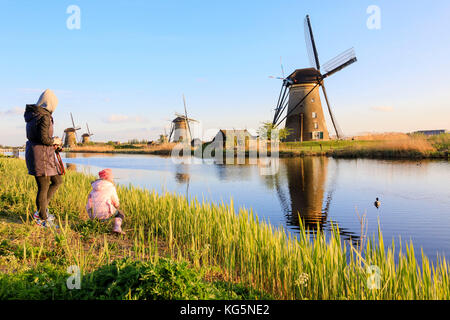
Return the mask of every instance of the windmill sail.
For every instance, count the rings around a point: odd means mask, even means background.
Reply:
[[[168,141],[170,141],[174,130],[174,125],[172,122],[170,132],[168,139]]]
[[[88,123],[86,123],[88,135],[91,136],[95,134],[91,133],[89,128]]]
[[[334,58],[329,61],[323,65],[322,70],[323,75],[322,78],[325,78],[341,70],[357,61],[357,60],[354,48],[350,48]]]
[[[71,127],[75,130],[79,130],[82,128],[80,127],[76,127],[74,122],[72,113],[70,113],[72,123],[73,127]]]
[[[192,136],[190,127],[189,123],[189,119],[187,113],[186,102],[184,94],[183,95],[183,99],[185,114],[186,120],[185,118],[186,122],[189,132],[190,140],[192,140]]]
[[[281,69],[282,79],[285,79],[285,75],[284,68],[282,62],[282,58],[280,55],[280,63]]]
[[[343,135],[342,131],[339,126],[333,112],[332,111],[326,91],[326,90],[324,85],[322,81],[321,87],[326,101],[327,106],[333,126],[335,130],[337,138],[339,139],[343,137]]]
[[[310,20],[309,15],[307,15],[305,19],[305,36],[307,51],[311,66],[312,66],[318,70],[320,70],[320,64],[317,50],[314,38]]]
[[[76,127],[74,121],[72,113],[70,112],[71,119],[73,127],[71,128],[74,130],[75,136],[75,140],[78,141],[78,137],[76,131],[81,129],[81,127]]]

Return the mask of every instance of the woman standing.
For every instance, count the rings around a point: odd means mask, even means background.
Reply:
[[[57,137],[53,137],[53,121],[52,114],[55,110],[59,101],[52,90],[47,89],[41,95],[37,103],[26,105],[26,109],[24,115],[26,126],[27,141],[25,155],[29,175],[34,175],[38,189],[36,200],[37,211],[33,215],[38,225],[45,227],[51,226],[54,216],[48,213],[48,203],[62,183],[62,179],[56,159],[55,150],[62,145],[61,139]]]

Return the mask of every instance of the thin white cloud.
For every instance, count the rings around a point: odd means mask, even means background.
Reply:
[[[24,111],[24,109],[19,107],[14,107],[5,111],[0,111],[0,115],[7,116],[23,115]]]
[[[372,112],[373,111],[382,112],[393,112],[394,110],[395,109],[391,106],[375,106],[371,107]]]

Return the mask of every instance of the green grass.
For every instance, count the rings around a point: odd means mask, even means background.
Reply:
[[[445,133],[438,135],[429,137],[428,139],[438,152],[446,152],[448,153],[450,149],[450,133]]]
[[[68,274],[65,269],[50,263],[43,263],[34,268],[14,274],[0,274],[0,299],[22,299],[33,300],[49,299],[68,300],[72,299],[81,300],[94,299],[105,300],[132,300],[145,299],[149,300],[174,299],[180,300],[191,299],[255,299],[260,297],[259,293],[238,284],[231,284],[219,281],[209,282],[204,280],[201,273],[189,267],[186,262],[179,262],[169,259],[162,258],[155,262],[133,260],[124,258],[102,266],[90,273],[84,274],[80,281],[80,289],[68,289],[67,284]],[[76,280],[69,280],[74,284]]]
[[[443,257],[433,264],[424,255],[420,265],[415,258],[412,244],[406,245],[406,252],[397,251],[392,244],[386,248],[380,232],[379,241],[368,240],[363,248],[345,247],[337,227],[330,238],[319,232],[311,242],[305,230],[301,229],[299,239],[290,238],[282,228],[276,228],[262,221],[251,211],[235,210],[232,203],[216,205],[169,194],[161,194],[132,187],[118,187],[122,208],[126,214],[125,228],[127,235],[121,238],[111,236],[107,229],[85,222],[84,206],[92,178],[72,171],[64,177],[64,183],[51,204],[51,211],[62,220],[59,233],[33,227],[27,220],[34,209],[33,201],[35,189],[32,177],[27,176],[24,161],[15,159],[0,159],[0,214],[11,221],[20,217],[24,222],[5,222],[0,225],[0,241],[7,240],[0,250],[6,254],[0,257],[0,268],[4,274],[22,276],[48,265],[51,271],[55,265],[62,270],[73,264],[80,266],[85,279],[94,279],[94,285],[86,284],[86,288],[92,288],[86,298],[221,298],[225,296],[239,298],[312,299],[450,299],[449,264]],[[113,271],[124,259],[141,271],[141,262],[150,270],[159,270],[159,263],[175,263],[174,268],[186,268],[202,276],[193,280],[190,275],[180,276],[180,287],[187,289],[173,296],[166,294],[154,296],[151,290],[154,286],[133,282],[133,276],[128,280],[134,283],[130,295],[124,295],[122,283],[117,279],[118,293],[109,297],[104,285],[97,284],[95,275]],[[375,265],[381,270],[381,289],[370,289],[367,285],[368,276],[367,267]],[[27,291],[29,278],[20,282],[18,290]],[[170,283],[160,279],[160,273],[157,279],[149,279],[150,283],[162,281],[164,286]],[[226,292],[216,293],[221,290],[218,282],[225,283]],[[50,284],[56,276],[46,279]],[[187,285],[194,281],[193,288]]]

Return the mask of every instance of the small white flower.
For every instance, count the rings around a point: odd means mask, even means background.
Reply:
[[[301,273],[299,276],[299,277],[295,282],[296,285],[300,287],[301,286],[302,286],[306,287],[309,279],[309,275],[305,273]]]

